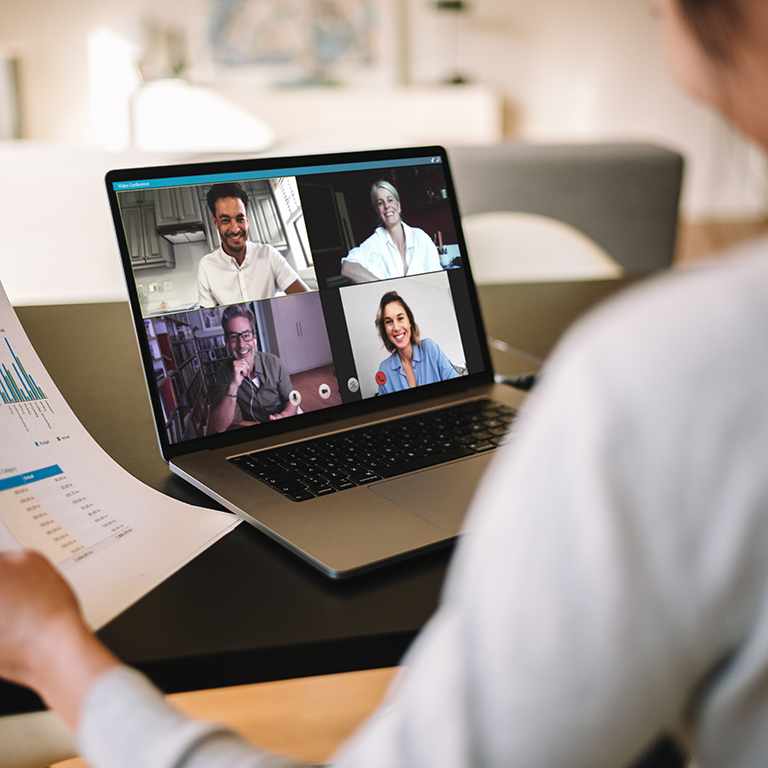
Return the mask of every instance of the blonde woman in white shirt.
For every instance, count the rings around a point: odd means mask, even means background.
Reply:
[[[371,186],[371,201],[381,223],[374,233],[359,246],[352,249],[342,261],[341,275],[356,283],[361,283],[442,270],[437,248],[427,234],[421,229],[409,226],[402,221],[400,197],[396,188],[386,180],[379,180]]]

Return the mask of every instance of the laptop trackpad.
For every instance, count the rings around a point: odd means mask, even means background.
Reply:
[[[369,489],[439,527],[452,533],[457,533],[460,527],[479,480],[489,463],[490,455],[486,454],[471,459],[444,465],[372,485]]]

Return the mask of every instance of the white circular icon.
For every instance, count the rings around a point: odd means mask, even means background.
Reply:
[[[292,405],[298,406],[302,400],[300,392],[296,390],[292,390],[289,394],[289,400]]]
[[[326,383],[322,383],[319,387],[318,391],[322,399],[327,399],[331,396],[331,391],[330,387]]]
[[[347,381],[347,387],[350,392],[355,393],[359,390],[359,382],[356,378],[352,377]]]

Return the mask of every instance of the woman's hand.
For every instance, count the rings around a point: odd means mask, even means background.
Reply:
[[[85,624],[75,596],[68,584],[43,556],[33,551],[0,552],[0,675],[10,681],[34,689],[71,727],[77,727],[84,700],[92,686],[103,673],[121,663],[94,636]]]

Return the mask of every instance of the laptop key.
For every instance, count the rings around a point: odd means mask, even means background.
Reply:
[[[263,481],[273,486],[277,484],[292,480],[298,479],[302,477],[301,473],[291,470],[293,471],[281,471],[273,475],[268,475],[261,478]]]
[[[386,460],[382,459],[371,459],[363,462],[363,468],[370,471],[375,472],[384,467],[389,466],[390,462]]]
[[[305,489],[301,490],[298,490],[285,493],[285,497],[297,502],[311,499],[316,498],[310,491]]]
[[[313,491],[317,488],[322,487],[329,484],[324,478],[318,477],[313,477],[311,478],[304,478],[299,482],[302,482],[304,486],[311,491]]]
[[[494,443],[490,441],[481,441],[468,445],[471,450],[478,453],[493,449],[497,446]]]
[[[300,480],[296,479],[273,485],[274,488],[282,493],[286,494],[295,491],[306,490],[306,487]]]
[[[345,479],[351,474],[347,471],[328,470],[321,472],[321,477],[322,477],[328,480],[336,480]]]
[[[349,479],[339,479],[337,480],[330,480],[328,484],[329,485],[338,490],[343,490],[354,487],[358,484]]]
[[[380,479],[380,475],[369,472],[359,473],[350,475],[350,479],[359,485],[366,484]]]
[[[248,464],[244,463],[238,463],[237,466],[247,472],[254,477],[261,479],[268,474],[270,474],[270,470],[257,464]]]

